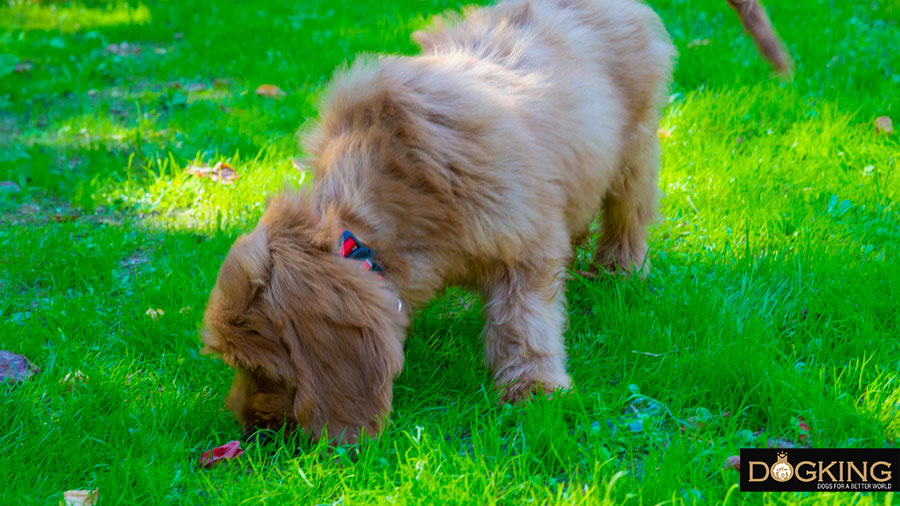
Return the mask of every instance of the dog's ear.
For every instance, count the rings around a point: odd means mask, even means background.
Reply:
[[[391,406],[393,381],[403,365],[403,344],[407,322],[406,313],[399,311],[397,299],[381,280],[371,272],[360,269],[359,263],[330,254],[314,258],[314,264],[303,267],[296,264],[305,260],[293,257],[288,260],[294,265],[281,265],[276,261],[272,283],[271,317],[291,356],[296,368],[293,414],[299,425],[308,429],[318,438],[326,427],[330,436],[347,442],[355,440],[361,428],[373,436],[382,430]]]
[[[230,366],[246,369],[252,373],[261,373],[272,379],[285,380],[291,376],[291,366],[285,355],[284,347],[274,332],[260,301],[270,281],[272,264],[267,235],[267,226],[261,225],[253,232],[238,239],[226,257],[221,267],[204,316],[205,331],[201,334],[204,345],[202,352],[220,355]]]

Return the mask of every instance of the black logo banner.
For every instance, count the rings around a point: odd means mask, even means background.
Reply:
[[[740,490],[749,492],[756,491],[839,491],[856,492],[895,491],[900,490],[900,449],[772,449],[740,449]]]

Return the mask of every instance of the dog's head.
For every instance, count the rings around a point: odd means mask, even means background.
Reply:
[[[386,284],[371,272],[361,269],[358,263],[335,254],[338,233],[320,222],[303,195],[287,193],[273,199],[256,229],[235,242],[221,268],[204,316],[203,351],[220,355],[236,372],[227,403],[248,433],[258,428],[277,428],[285,423],[305,429],[312,437],[319,438],[326,427],[330,438],[346,442],[355,441],[361,428],[373,436],[382,430],[390,409],[393,380],[402,367],[404,334],[407,323],[405,315],[399,312],[397,300]]]

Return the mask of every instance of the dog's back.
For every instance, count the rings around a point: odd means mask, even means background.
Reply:
[[[571,232],[576,236],[586,229],[604,193],[623,192],[621,171],[634,152],[657,152],[647,135],[654,136],[669,84],[675,51],[658,16],[648,7],[634,0],[516,0],[439,19],[427,30],[413,34],[425,54],[443,62],[452,61],[461,75],[469,64],[480,68],[474,79],[489,83],[488,89],[507,99],[521,124],[516,128],[531,129],[533,143],[544,147],[549,158],[541,161],[540,175],[561,186],[567,198],[567,216]],[[492,62],[497,68],[485,72],[483,62]],[[655,179],[655,166],[648,177]]]

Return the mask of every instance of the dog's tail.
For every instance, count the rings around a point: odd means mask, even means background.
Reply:
[[[763,6],[756,0],[727,0],[728,4],[737,12],[742,24],[754,39],[759,50],[771,63],[778,72],[784,75],[791,75],[793,64],[784,45],[776,33]]]

